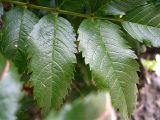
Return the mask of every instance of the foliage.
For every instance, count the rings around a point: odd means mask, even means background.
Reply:
[[[138,82],[138,77],[137,72],[139,69],[137,54],[139,55],[142,50],[141,46],[158,47],[160,46],[160,9],[159,0],[14,0],[1,0],[0,5],[0,22],[2,25],[0,32],[0,51],[7,59],[12,60],[17,68],[23,82],[29,86],[24,89],[26,98],[33,97],[28,106],[32,106],[34,100],[37,104],[37,105],[41,110],[42,118],[45,118],[50,111],[61,111],[56,115],[51,113],[48,119],[62,119],[61,117],[69,116],[76,117],[72,114],[77,111],[81,112],[82,117],[85,117],[85,114],[93,114],[97,117],[103,107],[105,96],[99,93],[96,100],[93,96],[78,100],[71,105],[67,105],[63,107],[64,103],[71,102],[92,92],[106,91],[110,92],[112,103],[115,109],[119,111],[124,119],[127,120],[133,112],[137,99],[136,95],[137,91],[136,85]],[[100,104],[93,106],[93,110],[100,109],[100,111],[96,111],[96,113],[87,107],[92,105],[86,100],[93,101],[98,101]],[[17,87],[16,91],[17,97],[14,98],[16,103],[9,102],[10,107],[17,103],[20,89],[21,88]],[[19,86],[19,83],[15,83],[12,81],[6,83],[14,86]],[[22,106],[25,106],[26,102],[21,102]],[[14,107],[13,114],[18,108]],[[12,73],[13,77],[9,79],[16,79]],[[13,97],[11,93],[9,93],[9,97]],[[1,65],[5,65],[4,61]]]
[[[159,39],[160,38],[159,34],[160,30],[159,28],[160,16],[159,18],[160,12],[159,14],[160,9],[160,5],[157,5],[149,4],[136,8],[138,9],[133,10],[127,14],[124,18],[125,21],[124,21],[122,25],[123,25],[124,29],[135,39],[136,39],[141,42],[146,42],[151,44],[152,46],[156,47],[160,46]],[[148,14],[145,16],[143,15]]]
[[[79,31],[79,36],[78,40],[80,40],[79,50],[83,52],[83,57],[85,57],[85,62],[90,65],[90,69],[92,70],[92,76],[93,78],[96,82],[97,87],[100,89],[106,89],[110,90],[111,95],[114,100],[112,101],[114,106],[115,104],[126,118],[128,114],[130,114],[132,109],[133,109],[136,98],[135,94],[136,90],[136,88],[135,84],[137,81],[137,76],[136,72],[138,68],[136,61],[134,60],[136,57],[133,51],[129,50],[127,45],[125,44],[125,40],[121,37],[121,33],[120,28],[116,25],[108,21],[100,20],[93,20],[87,19],[89,20],[85,20],[81,23],[78,33]],[[131,94],[125,94],[126,91],[130,93]],[[119,100],[119,102],[116,101]]]
[[[26,9],[20,8],[14,8],[12,9],[4,15],[3,20],[2,34],[3,33],[1,44],[1,52],[8,58],[12,58],[20,70],[20,71],[24,71],[26,69],[27,65],[27,55],[26,50],[28,47],[28,38],[30,31],[31,31],[38,20],[36,16],[33,13]]]
[[[46,16],[45,16],[35,25],[33,30],[30,35],[32,44],[31,50],[34,51],[32,58],[31,64],[31,68],[33,72],[34,71],[31,77],[31,81],[33,82],[34,88],[34,94],[40,105],[43,109],[44,112],[48,112],[48,111],[51,107],[52,106],[56,108],[60,108],[59,107],[62,103],[63,98],[65,97],[67,93],[67,89],[70,87],[71,81],[73,77],[74,65],[72,64],[76,62],[76,56],[75,58],[74,52],[76,52],[74,43],[75,39],[75,35],[72,28],[70,24],[66,19],[51,14]]]

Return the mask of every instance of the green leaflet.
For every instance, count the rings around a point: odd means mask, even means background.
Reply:
[[[107,1],[106,4],[102,5],[97,11],[97,15],[103,15],[101,16],[110,15],[125,15],[126,13],[127,12],[139,6],[141,6],[147,4],[147,0],[109,0],[111,1]]]
[[[0,120],[16,120],[15,112],[17,111],[18,107],[19,107],[18,102],[21,97],[21,84],[17,81],[19,78],[19,77],[15,71],[14,67],[12,65],[11,66],[9,61],[5,61],[3,57],[0,54]]]
[[[138,40],[140,42],[145,42],[149,43],[153,46],[155,47],[159,47],[160,45],[160,5],[154,5],[150,4],[145,6],[139,7],[136,9],[128,13],[127,14],[124,18],[125,21],[122,24],[124,28],[133,38]]]
[[[142,51],[143,53],[144,47],[141,47],[145,45],[142,45],[136,40],[124,31],[125,33],[125,35],[123,36],[125,40],[126,40],[128,45],[130,46],[133,51],[135,51],[136,55],[139,55]]]
[[[66,0],[62,2],[59,6],[60,8],[66,10],[80,13],[84,13],[85,11],[85,2],[82,0],[75,0],[77,1],[73,0]],[[72,7],[71,5],[72,3]]]
[[[115,114],[111,105],[110,101],[110,97],[108,93],[103,92],[96,95],[97,94],[91,94],[86,97],[83,99],[79,99],[75,101],[71,104],[68,104],[64,106],[60,112],[56,115],[52,113],[45,119],[48,120],[116,120]]]
[[[55,7],[55,0],[37,0],[38,4],[45,6]]]
[[[87,8],[88,6],[87,7],[85,3],[87,3],[83,0],[64,0],[64,1],[60,3],[58,7],[61,9],[69,11],[71,11],[79,13],[87,13],[89,10],[89,8]],[[78,17],[74,16],[70,16],[66,15],[65,18],[66,16],[67,20],[69,20],[72,25],[75,29],[76,30],[78,29],[79,25],[83,19],[83,18]],[[56,2],[58,3],[59,0]]]
[[[31,35],[31,46],[30,48],[33,53],[31,64],[31,69],[33,72],[32,77],[31,75],[31,80],[34,86],[34,95],[43,111],[43,112],[47,112],[52,108],[59,108],[62,103],[63,103],[63,99],[67,94],[67,90],[70,86],[73,77],[74,67],[73,63],[76,63],[76,59],[74,53],[76,51],[74,43],[75,39],[75,35],[73,31],[73,29],[69,22],[65,19],[61,17],[57,17],[56,15],[51,14],[42,18],[35,26],[33,30],[30,35]]]
[[[122,32],[121,32],[119,27],[116,25],[108,21],[98,20],[87,19],[82,22],[78,31],[79,35],[78,40],[80,40],[79,50],[82,51],[83,57],[85,57],[85,64],[89,64],[91,71],[92,69],[92,74],[93,80],[95,80],[97,87],[101,90],[107,89],[111,92],[112,102],[115,107],[119,109],[125,119],[132,113],[135,104],[136,98],[136,85],[138,78],[136,71],[138,70],[138,66],[136,60],[135,62],[136,55],[129,48],[126,44],[126,41],[120,36],[122,36]]]
[[[63,9],[75,12],[84,13],[93,13],[100,7],[104,5],[107,1],[108,0],[62,0],[63,2],[62,1],[60,5],[59,3],[59,7]],[[56,2],[58,3],[59,0]]]
[[[108,0],[83,0],[89,3],[90,7],[91,11],[90,9],[91,13],[92,13],[96,11],[98,10],[96,9],[98,9],[102,6],[108,2]]]
[[[22,72],[26,69],[27,65],[27,58],[28,56],[26,52],[27,51],[28,43],[28,37],[31,31],[38,20],[36,16],[33,13],[26,9],[22,8],[14,8],[12,9],[4,15],[3,20],[2,34],[1,47],[1,52],[8,58],[13,60],[18,67],[20,72]]]

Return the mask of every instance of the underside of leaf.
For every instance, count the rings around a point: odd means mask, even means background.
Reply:
[[[105,4],[100,7],[97,11],[97,14],[100,15],[124,15],[129,11],[130,11],[135,8],[139,6],[141,6],[147,4],[147,1],[145,0],[111,0],[109,1]]]
[[[136,85],[138,78],[136,71],[138,70],[138,66],[136,60],[135,62],[136,55],[129,48],[126,44],[126,41],[120,36],[122,36],[122,32],[118,26],[108,21],[99,20],[87,19],[82,22],[78,31],[79,35],[78,40],[80,40],[79,50],[82,51],[83,57],[85,57],[85,61],[87,65],[88,63],[92,72],[92,76],[94,81],[95,79],[97,87],[101,90],[107,89],[110,91],[113,105],[120,110],[124,118],[127,118],[132,112],[135,105],[136,97]]]
[[[159,47],[160,45],[160,5],[156,5],[150,4],[148,5],[142,6],[128,13],[124,18],[125,21],[122,24],[125,30],[135,39],[141,42],[145,42],[149,43],[153,46],[155,47]]]

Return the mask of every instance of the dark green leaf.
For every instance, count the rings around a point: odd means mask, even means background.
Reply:
[[[84,0],[66,0],[62,2],[59,6],[61,9],[75,12],[81,13],[85,13],[85,4]]]
[[[31,12],[26,9],[20,8],[16,8],[12,9],[4,15],[3,21],[2,34],[3,34],[1,44],[1,51],[4,55],[10,59],[13,59],[15,63],[19,68],[19,69],[21,72],[25,70],[27,66],[27,53],[28,41],[28,37],[31,31],[38,20],[36,16]]]
[[[55,0],[37,0],[38,4],[42,5],[42,6],[55,7]]]
[[[47,112],[52,108],[59,108],[59,106],[63,103],[63,99],[67,94],[67,90],[70,86],[73,76],[74,67],[73,63],[75,63],[76,59],[74,53],[76,51],[74,43],[75,39],[75,34],[73,33],[73,29],[70,23],[65,19],[61,17],[58,17],[55,15],[50,14],[42,18],[35,26],[31,34],[31,51],[34,51],[33,54],[31,65],[31,69],[33,72],[32,77],[31,75],[31,80],[34,86],[34,95],[43,111],[43,112]]]
[[[80,53],[76,55],[77,57],[77,66],[75,76],[76,81],[79,81],[84,82],[88,85],[90,85],[92,79],[91,76],[91,72],[89,66],[85,64],[84,59],[83,57],[82,59],[82,53]]]
[[[66,1],[70,1],[68,0],[55,0],[56,6],[58,6],[64,2]]]
[[[135,51],[135,52],[138,56],[142,51],[141,52],[142,47],[140,43],[136,40],[130,36],[130,35],[125,32],[126,33],[124,37],[127,41],[129,46],[130,46],[133,51]]]
[[[125,30],[135,39],[136,39],[141,42],[145,42],[149,43],[153,46],[155,47],[159,47],[160,45],[160,5],[156,5],[150,4],[145,6],[139,7],[136,9],[128,13],[124,18],[125,21],[122,23]]]
[[[100,90],[107,89],[110,91],[112,98],[112,102],[115,107],[119,109],[125,119],[131,114],[135,105],[136,97],[136,85],[138,78],[136,71],[138,70],[138,66],[136,60],[135,62],[136,55],[129,48],[126,44],[126,41],[120,36],[122,36],[122,32],[120,30],[119,26],[116,25],[108,21],[98,20],[89,19],[82,22],[78,31],[79,35],[78,40],[80,40],[79,50],[83,52],[82,53],[83,57],[85,57],[85,64],[89,64],[90,68],[92,71],[93,80],[95,80],[97,86]]]
[[[102,16],[109,15],[125,15],[126,13],[127,12],[139,6],[147,4],[147,1],[145,0],[111,0],[107,2],[105,2],[107,3],[103,5],[97,10],[97,14],[100,15],[104,15]]]
[[[99,8],[108,2],[108,0],[83,0],[89,3],[88,5],[89,5],[90,11],[91,12],[93,13],[94,12]],[[89,6],[87,6],[87,7],[88,7]]]
[[[80,13],[86,13],[90,12],[90,6],[86,4],[88,3],[85,2],[85,0],[64,0],[63,2],[59,3],[59,8],[64,10]],[[71,23],[76,30],[77,30],[80,24],[83,19],[83,18],[78,17],[74,16],[70,16],[66,15],[65,16]]]

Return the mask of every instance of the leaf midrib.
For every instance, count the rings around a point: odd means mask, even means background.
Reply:
[[[23,12],[19,15],[21,15],[20,21],[20,25],[19,28],[20,26],[19,30],[18,34],[19,32],[18,40],[16,41],[16,45],[18,45],[14,47],[16,47],[16,50],[14,56],[15,58],[18,52],[19,47],[20,45],[19,44],[21,43],[19,43],[22,38],[21,32],[23,27],[22,24],[23,24],[24,10],[25,9],[21,9],[22,11]]]
[[[53,33],[53,44],[52,57],[52,68],[53,68],[54,56],[54,51],[56,43],[56,39],[57,41],[56,37],[58,24],[57,18],[58,20],[58,14],[57,14],[54,16],[53,23],[54,28]],[[53,94],[51,94],[51,100],[50,101],[52,105],[52,100]],[[51,90],[53,90],[53,86],[52,84],[51,86]],[[52,71],[53,69],[51,69],[52,73],[54,72]],[[50,78],[53,79],[53,76]],[[51,83],[53,84],[53,82]]]
[[[100,43],[104,43],[102,45],[105,50],[104,50],[106,55],[108,56],[110,65],[113,70],[117,80],[114,81],[117,81],[120,87],[120,90],[123,91],[119,82],[118,81],[117,73],[115,71],[114,66],[112,62],[112,60],[109,54],[108,55],[108,51],[105,45],[105,43],[102,36],[100,32],[101,30],[99,25],[97,24],[95,24],[96,27],[98,32],[101,39],[99,40],[103,41]],[[122,93],[125,99],[125,104],[127,107],[126,98],[126,97],[122,91]],[[111,87],[109,86],[111,89],[112,87],[111,85]],[[106,75],[105,78],[107,77]],[[127,109],[128,111],[128,106]],[[95,22],[95,21],[94,20],[94,22]],[[118,105],[119,107],[119,104]]]
[[[19,34],[19,40],[17,41],[19,46],[19,41],[21,38],[22,25],[23,21],[24,14],[24,10],[23,8],[22,13],[20,21],[20,25]]]

